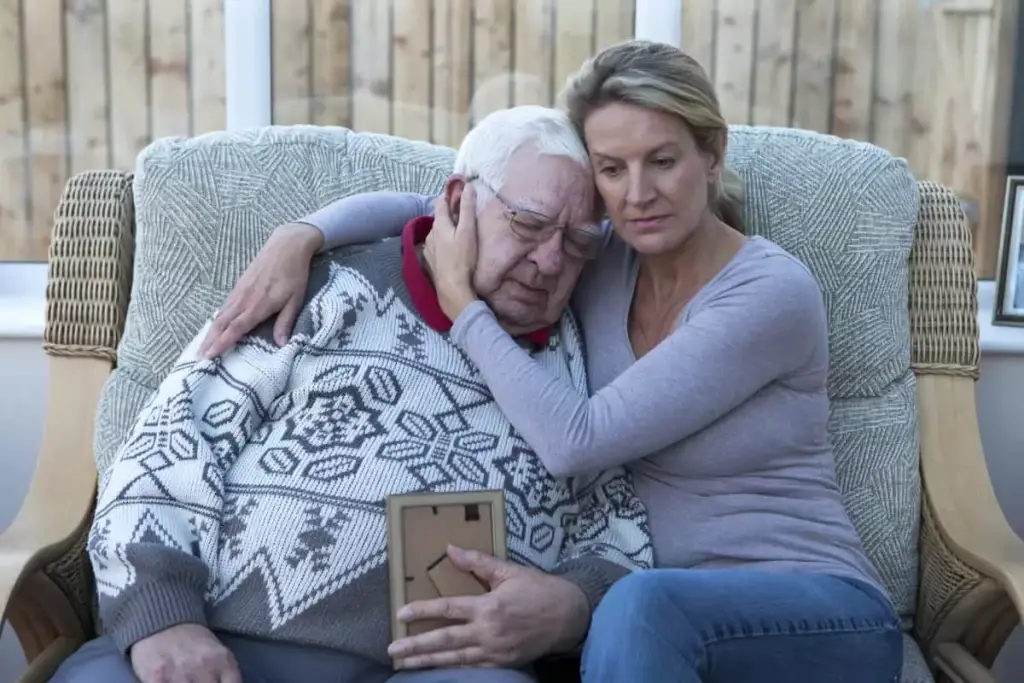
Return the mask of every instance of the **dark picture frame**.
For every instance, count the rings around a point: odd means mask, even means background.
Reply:
[[[996,281],[996,300],[994,308],[993,325],[1005,325],[1024,326],[1024,175],[1011,175],[1007,177],[999,248],[998,267]]]

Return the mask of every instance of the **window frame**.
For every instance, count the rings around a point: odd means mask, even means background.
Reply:
[[[226,129],[232,131],[272,125],[272,41],[271,0],[224,0],[224,28]],[[45,325],[46,262],[0,262],[0,338],[41,338]],[[686,0],[635,0],[634,37],[682,46],[682,16]],[[979,280],[979,320],[982,349],[1000,353],[1024,353],[1024,329],[1006,329],[992,326],[992,314],[994,283],[991,279]],[[1019,50],[1016,59],[1015,97],[1011,117],[1013,124],[1024,120],[1024,50]],[[1018,165],[1024,169],[1024,159],[1012,155],[1007,171]],[[1011,145],[1012,150],[1019,151],[1024,143],[1016,142]],[[1024,34],[1024,12],[1021,12],[1021,30]]]
[[[226,129],[232,131],[271,124],[272,101],[271,76],[271,0],[224,0],[225,95]],[[38,261],[2,261],[0,265],[0,339],[25,339],[42,338],[45,326],[47,263]]]

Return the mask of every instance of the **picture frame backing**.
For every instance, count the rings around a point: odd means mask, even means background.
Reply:
[[[446,620],[423,620],[407,624],[396,619],[398,610],[408,602],[487,592],[487,588],[474,577],[455,568],[447,558],[446,550],[448,545],[489,554],[500,560],[507,560],[505,501],[504,490],[484,490],[480,491],[448,493],[420,493],[389,496],[387,500],[387,530],[390,595],[391,634],[394,639],[425,632],[448,625]]]

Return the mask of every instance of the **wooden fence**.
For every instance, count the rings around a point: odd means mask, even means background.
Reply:
[[[1019,0],[684,0],[683,41],[690,53],[709,69],[727,119],[731,122],[799,127],[875,143],[908,160],[917,177],[947,184],[978,207],[979,217],[974,229],[978,274],[989,277],[994,273],[1002,207],[1016,28]]]
[[[88,169],[107,168],[131,169],[138,152],[154,138],[171,135],[187,135],[225,127],[222,0],[0,0],[0,260],[45,260],[53,211],[68,176]]]
[[[519,104],[552,104],[559,85],[588,57],[603,47],[629,39],[633,34],[634,0],[394,0],[390,3],[360,0],[313,3],[310,10],[286,0],[273,1],[273,34],[274,122],[345,125],[357,130],[387,133],[457,146],[474,119],[492,110]]]
[[[991,275],[998,232],[1009,94],[1012,89],[1012,48],[1018,0],[683,0],[683,44],[708,68],[730,122],[802,127],[873,142],[907,158],[917,174],[952,186],[981,207],[977,241],[981,274]],[[158,136],[199,134],[225,125],[222,0],[0,0],[0,259],[44,259],[53,208],[68,175],[89,168],[130,168],[139,149]],[[331,124],[457,145],[473,120],[493,109],[524,103],[551,104],[561,83],[590,53],[633,35],[632,0],[272,0],[274,123]]]

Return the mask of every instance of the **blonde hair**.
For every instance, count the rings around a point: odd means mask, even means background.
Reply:
[[[712,85],[704,70],[696,60],[671,45],[639,40],[612,45],[585,62],[581,69],[569,78],[560,96],[562,104],[581,138],[584,139],[584,122],[593,111],[611,102],[624,102],[673,115],[684,122],[702,151],[713,154],[723,163],[722,171],[709,189],[709,206],[718,218],[739,232],[745,232],[742,215],[743,187],[739,176],[724,166],[723,156],[728,128]]]

